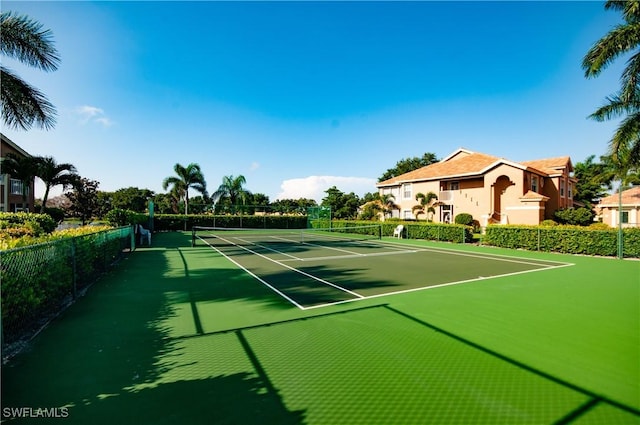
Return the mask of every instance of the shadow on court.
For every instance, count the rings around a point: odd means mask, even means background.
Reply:
[[[18,355],[2,368],[2,420],[12,419],[10,423],[31,423],[108,424],[206,424],[214,423],[245,424],[258,423],[303,424],[304,410],[289,411],[274,388],[251,360],[251,356],[236,339],[232,344],[219,338],[220,346],[194,353],[185,343],[174,338],[176,324],[180,324],[181,317],[175,307],[181,297],[171,295],[180,292],[191,302],[211,302],[236,297],[231,285],[223,285],[221,281],[237,279],[238,271],[227,271],[216,276],[211,289],[205,289],[204,284],[211,281],[212,276],[198,272],[191,275],[178,256],[166,253],[188,245],[190,238],[177,233],[156,235],[153,247],[140,249],[133,253],[111,273],[103,278],[37,337],[24,352]],[[39,409],[66,408],[68,418],[42,418],[43,409],[37,418],[16,418],[24,413],[23,407],[31,407],[31,417]],[[184,315],[194,328],[195,316]],[[266,306],[278,305],[280,301],[271,303],[267,300]]]

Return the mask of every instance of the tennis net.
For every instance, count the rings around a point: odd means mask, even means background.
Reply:
[[[215,246],[234,245],[290,244],[309,243],[328,244],[381,239],[381,225],[365,225],[363,226],[356,226],[333,228],[303,229],[260,229],[238,228],[226,228],[194,226],[192,230],[192,246],[203,245]]]

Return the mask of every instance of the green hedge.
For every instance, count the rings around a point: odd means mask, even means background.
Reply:
[[[3,335],[6,342],[10,343],[41,323],[42,319],[53,312],[59,311],[70,298],[74,298],[77,292],[91,283],[102,273],[109,269],[116,259],[121,258],[124,249],[130,248],[131,236],[131,226],[122,228],[105,230],[74,236],[75,230],[66,232],[70,237],[59,235],[57,240],[8,250],[1,251],[0,277],[2,296],[1,302]],[[89,231],[89,227],[82,230]]]
[[[459,243],[471,242],[473,238],[473,228],[469,226],[454,224],[449,224],[422,222],[411,222],[395,220],[388,220],[384,222],[376,222],[360,220],[335,220],[331,222],[333,227],[361,225],[365,226],[373,224],[380,224],[382,228],[382,236],[392,236],[393,232],[397,225],[402,224],[404,227],[404,233],[403,237],[409,239],[421,239],[452,242]]]
[[[486,228],[486,233],[482,240],[483,244],[507,248],[578,254],[608,256],[616,256],[618,244],[618,231],[614,229],[604,230],[578,226],[555,226],[551,227],[537,226],[514,226],[491,225]],[[623,229],[624,257],[640,257],[640,228]]]
[[[220,227],[235,228],[265,228],[269,229],[290,228],[298,229],[307,227],[307,217],[295,215],[251,215],[247,216],[233,215],[197,215],[159,214],[154,216],[154,231],[173,231],[190,230],[194,226]]]

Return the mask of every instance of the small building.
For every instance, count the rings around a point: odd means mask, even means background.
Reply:
[[[22,181],[13,178],[9,175],[4,173],[1,168],[1,162],[9,152],[22,157],[30,157],[32,156],[0,132],[0,210],[5,212],[34,211],[35,193],[35,178],[31,181],[27,190],[27,200],[23,201],[23,185]]]
[[[414,214],[413,207],[417,204],[416,197],[418,193],[426,194],[432,192],[437,195],[437,201],[433,205],[436,212],[431,219],[435,222],[453,222],[457,214],[468,213],[483,226],[490,224],[516,224],[537,225],[545,219],[553,219],[556,210],[575,206],[573,197],[577,180],[573,176],[573,166],[569,156],[521,162],[516,162],[501,158],[460,148],[439,162],[400,175],[377,184],[380,195],[392,195],[397,208],[390,216],[405,219],[419,219]]]
[[[618,227],[620,220],[620,203],[622,207],[622,227],[640,227],[640,186],[635,186],[622,192],[622,202],[620,202],[620,194],[616,193],[601,199],[596,208],[598,215],[602,222],[612,227]]]

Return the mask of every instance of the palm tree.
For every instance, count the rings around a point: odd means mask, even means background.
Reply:
[[[206,183],[199,165],[194,163],[192,163],[185,167],[177,163],[174,167],[174,170],[177,176],[171,176],[164,179],[163,184],[163,189],[166,190],[169,185],[173,185],[172,194],[174,194],[184,198],[185,204],[185,214],[188,214],[189,189],[192,188],[204,195],[207,196]]]
[[[605,3],[605,8],[620,11],[626,23],[617,26],[593,45],[583,59],[582,65],[586,77],[596,77],[619,56],[628,53],[632,53],[623,72],[620,80],[621,88],[618,93],[606,98],[606,103],[589,117],[600,122],[624,116],[609,145],[610,154],[617,163],[622,157],[626,157],[630,162],[629,166],[640,165],[640,94],[639,90],[640,76],[640,52],[638,48],[640,44],[640,1],[610,0]],[[621,163],[621,169],[626,167]]]
[[[434,201],[437,201],[438,197],[435,193],[430,191],[426,195],[422,193],[417,193],[415,197],[419,204],[412,207],[412,211],[417,218],[420,214],[428,214],[428,220],[431,221],[433,220],[433,214],[435,214]]]
[[[75,166],[69,163],[56,164],[54,157],[36,157],[37,167],[37,176],[45,183],[45,192],[41,207],[41,213],[44,213],[49,193],[51,187],[55,186],[62,185],[64,190],[71,186],[74,181],[76,170]]]
[[[244,176],[240,175],[236,177],[231,175],[227,176],[224,176],[222,183],[213,194],[212,197],[214,201],[214,204],[223,199],[228,199],[231,205],[235,206],[239,205],[239,201],[245,204],[250,192],[244,189],[242,185],[246,184],[246,180]]]
[[[54,47],[51,30],[42,30],[42,25],[26,16],[15,15],[11,12],[3,12],[0,16],[0,50],[2,54],[26,64],[40,69],[44,71],[52,71],[56,70],[60,61],[57,51]],[[2,108],[2,118],[7,125],[16,129],[28,130],[35,124],[44,129],[50,129],[54,126],[56,113],[55,108],[40,91],[31,86],[3,65],[0,65],[0,101]]]
[[[7,153],[2,162],[2,173],[10,175],[13,178],[21,181],[22,185],[22,197],[23,203],[22,208],[26,210],[28,191],[31,184],[38,173],[38,162],[37,158],[20,156],[12,153]]]

